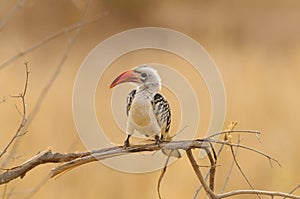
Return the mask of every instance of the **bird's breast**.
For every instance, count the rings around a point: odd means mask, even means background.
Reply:
[[[137,125],[141,127],[148,126],[151,122],[151,117],[153,114],[153,110],[151,102],[143,100],[134,100],[131,106],[130,113],[129,112],[131,120]]]

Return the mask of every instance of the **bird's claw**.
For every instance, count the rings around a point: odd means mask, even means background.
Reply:
[[[159,147],[162,142],[163,144],[163,141],[157,134],[155,137],[155,145],[156,143]]]
[[[129,140],[125,140],[124,143],[123,148],[126,148],[130,146]]]
[[[130,144],[129,140],[131,136],[130,134],[128,135],[127,136],[127,137],[125,141],[124,142],[123,148],[126,148],[130,146]]]

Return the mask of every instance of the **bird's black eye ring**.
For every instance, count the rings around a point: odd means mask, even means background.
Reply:
[[[147,78],[147,74],[145,73],[141,73],[141,77],[145,78],[146,76]]]

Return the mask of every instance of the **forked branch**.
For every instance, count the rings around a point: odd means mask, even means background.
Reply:
[[[6,169],[0,176],[0,184],[5,184],[17,178],[22,178],[31,170],[40,165],[48,163],[63,163],[50,171],[50,177],[54,177],[65,172],[82,165],[85,164],[96,161],[128,154],[144,152],[145,151],[157,151],[163,149],[161,148],[172,150],[176,149],[185,150],[192,167],[204,189],[211,199],[218,199],[225,198],[237,195],[254,194],[259,195],[278,196],[296,199],[300,199],[300,196],[298,196],[286,193],[260,190],[237,190],[219,194],[218,195],[214,189],[214,178],[216,166],[216,156],[211,144],[211,139],[199,139],[195,140],[185,140],[161,143],[160,145],[154,144],[156,143],[151,144],[135,145],[125,148],[122,146],[115,146],[87,152],[69,153],[54,153],[49,150],[40,153],[30,159],[24,163],[16,167],[10,169]],[[210,182],[208,184],[203,176],[197,163],[192,153],[192,149],[200,149],[205,150],[211,163],[210,174]],[[244,146],[230,143],[222,142],[222,144],[231,146],[232,147],[239,147],[242,149],[247,149],[252,148]],[[265,154],[263,156],[270,158],[270,161],[278,161]],[[261,155],[262,152],[257,151],[253,149],[252,151]]]
[[[208,195],[210,199],[218,199],[227,198],[232,196],[241,195],[265,195],[273,197],[278,196],[288,198],[296,199],[300,199],[300,196],[293,195],[291,194],[273,191],[257,190],[238,190],[227,192],[222,194],[218,194],[213,191],[207,184],[198,166],[196,161],[193,156],[191,149],[189,149],[185,152],[187,152],[187,155],[195,173],[197,176],[204,189]]]
[[[21,99],[22,107],[21,111],[16,105],[16,108],[21,117],[21,120],[19,125],[13,136],[9,141],[8,143],[0,153],[0,158],[6,153],[9,148],[13,143],[16,139],[24,135],[27,132],[23,132],[23,129],[27,121],[26,101],[25,96],[26,98],[27,88],[28,88],[29,72],[28,64],[29,63],[25,62],[25,72],[26,72],[24,89],[23,90],[20,94],[12,96],[10,97]]]

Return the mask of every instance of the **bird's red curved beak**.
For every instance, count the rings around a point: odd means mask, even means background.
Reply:
[[[139,75],[133,70],[130,70],[126,71],[121,74],[110,84],[110,88],[112,88],[121,83],[130,82],[141,83],[141,81]]]

